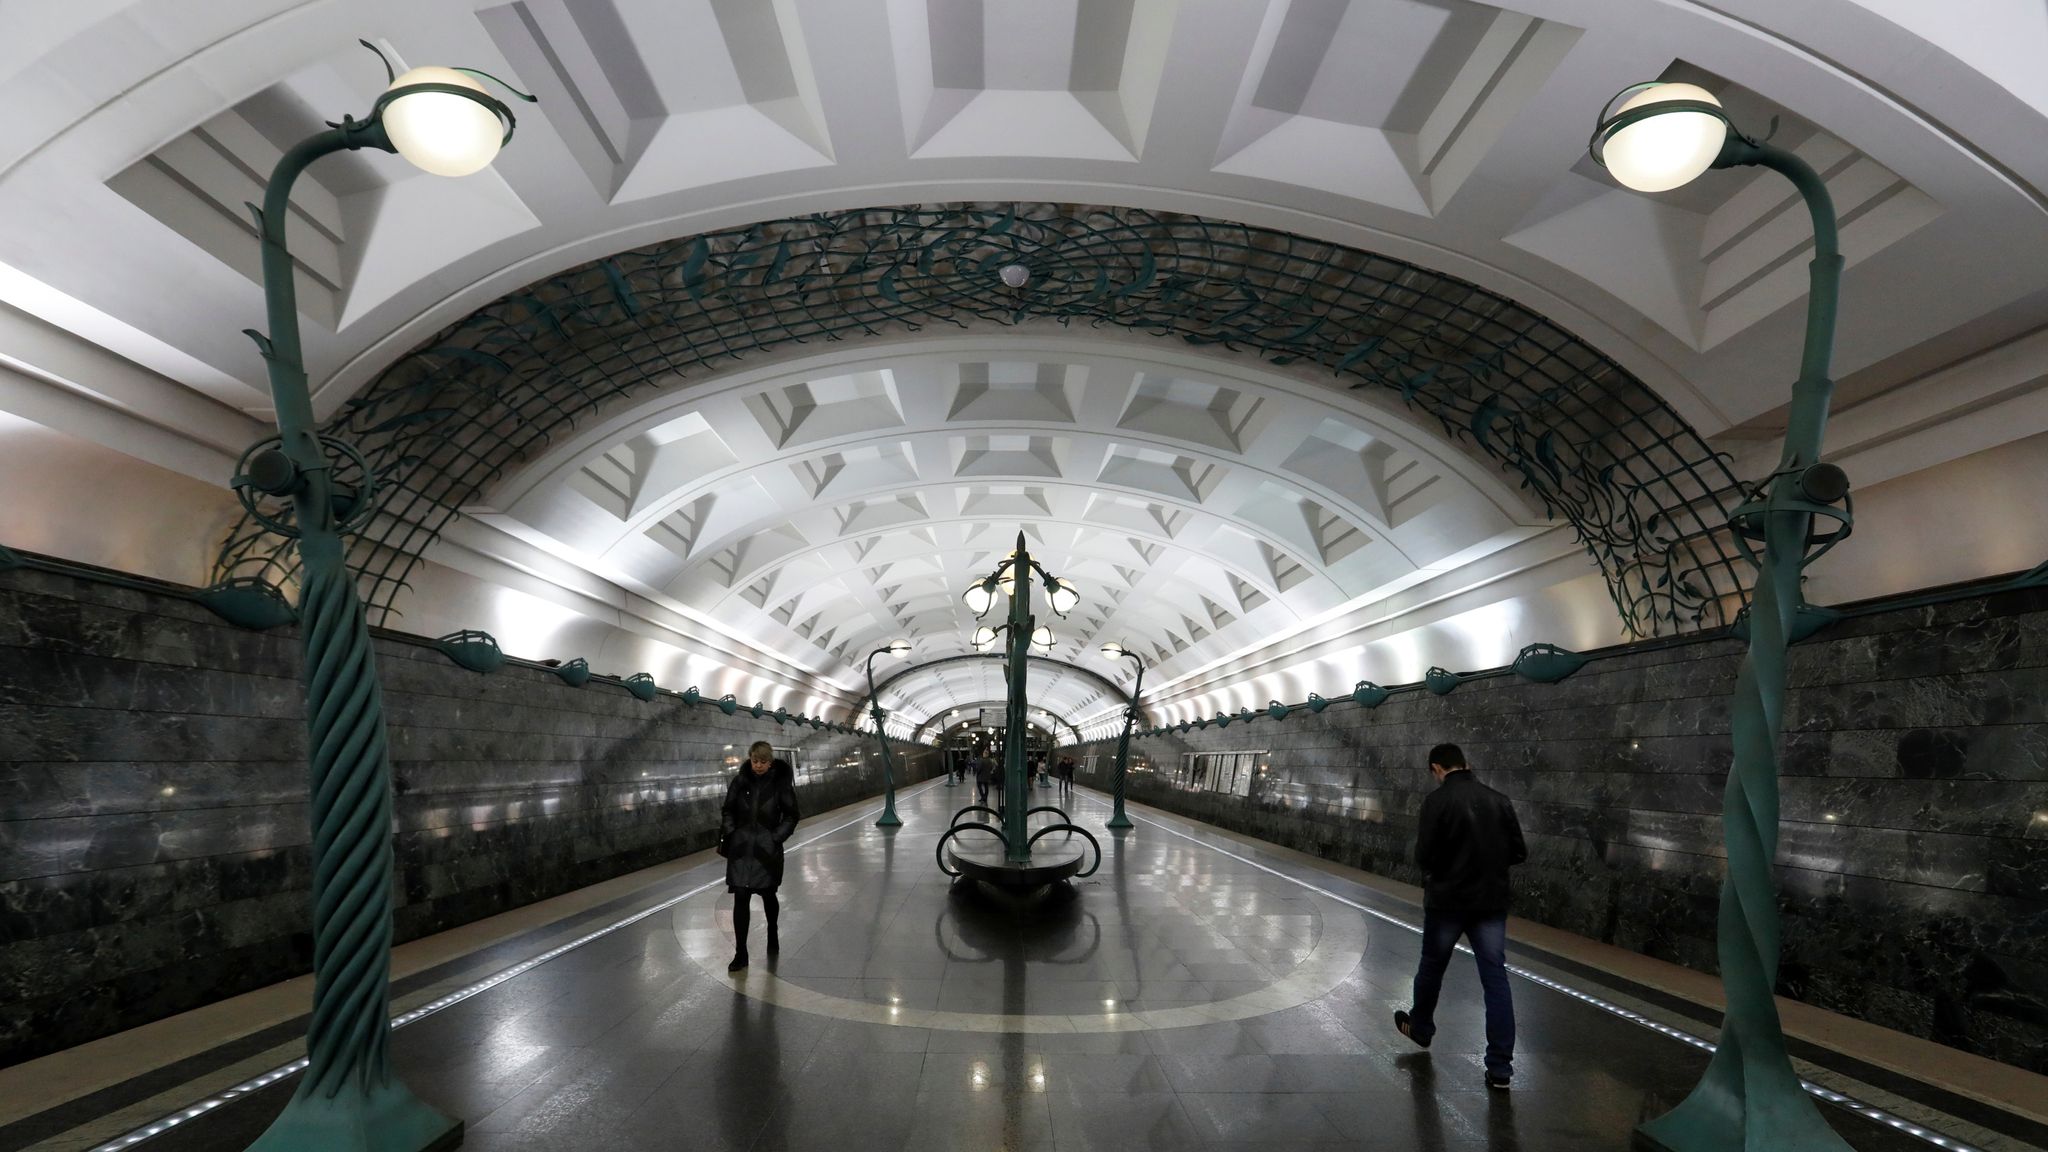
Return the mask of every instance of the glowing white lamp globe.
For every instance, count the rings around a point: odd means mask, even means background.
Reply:
[[[1031,641],[1034,646],[1041,648],[1050,648],[1055,642],[1055,637],[1050,627],[1041,625],[1035,628],[1031,636]]]
[[[994,645],[998,633],[991,627],[983,626],[976,629],[972,639],[972,644],[975,648],[984,650]]]
[[[504,127],[495,112],[483,103],[449,92],[419,92],[397,97],[386,106],[381,117],[387,134],[401,156],[424,171],[441,176],[457,177],[472,174],[491,164],[503,143]],[[395,78],[387,91],[413,85],[431,83],[463,87],[484,94],[487,90],[475,78],[450,68],[429,66],[413,69]]]
[[[1609,172],[1624,186],[1640,192],[1662,192],[1687,184],[1711,167],[1726,140],[1727,122],[1710,113],[1680,110],[1645,117],[1608,135],[1601,146],[1601,156]],[[1665,82],[1641,90],[1615,110],[1614,117],[1649,105],[1674,101],[1692,101],[1720,107],[1717,97],[1697,85]]]
[[[972,613],[978,616],[988,611],[993,599],[993,593],[987,584],[977,582],[969,587],[963,594],[963,601]]]
[[[1071,611],[1078,603],[1079,595],[1071,584],[1061,581],[1049,592],[1049,602],[1056,613],[1064,615]]]
[[[899,657],[907,654],[913,649],[910,641],[906,639],[897,639],[888,644],[885,650],[890,655]]]
[[[1101,645],[1100,650],[1104,656],[1113,660],[1122,658],[1125,654],[1125,650],[1122,645],[1116,642],[1108,642]]]

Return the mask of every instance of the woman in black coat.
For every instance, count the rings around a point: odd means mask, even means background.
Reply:
[[[729,891],[735,895],[733,919],[737,949],[728,971],[738,971],[748,966],[747,944],[750,927],[750,897],[757,892],[761,897],[767,925],[767,951],[772,958],[779,950],[777,927],[779,904],[776,894],[784,873],[784,842],[792,835],[799,820],[792,765],[774,757],[771,745],[758,741],[749,748],[749,757],[732,780],[723,806],[719,852],[727,859],[726,878]]]

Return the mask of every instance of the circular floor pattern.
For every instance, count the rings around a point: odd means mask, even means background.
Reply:
[[[1119,1032],[1182,1027],[1263,1016],[1327,996],[1360,963],[1368,930],[1355,911],[1312,892],[1294,898],[1313,907],[1312,942],[1286,969],[1255,989],[1208,1001],[1147,1008],[1126,1008],[1116,995],[1101,998],[1105,1006],[1093,1012],[972,1012],[886,1002],[841,994],[827,987],[873,982],[880,978],[777,974],[757,950],[753,966],[737,974],[725,971],[734,947],[730,915],[732,897],[717,888],[683,902],[672,912],[674,929],[685,952],[712,978],[755,1000],[833,1018],[894,1026],[991,1033]],[[778,967],[807,967],[800,960],[824,909],[809,908],[786,887],[784,919],[790,923],[812,920],[810,931],[789,933]],[[919,918],[941,924],[948,913],[944,886],[916,884],[907,900],[919,900]],[[1266,921],[1284,950],[1286,925],[1270,924],[1285,917],[1234,914],[1228,907],[1217,910],[1241,928]],[[858,886],[827,884],[802,894],[845,903]],[[1076,898],[1084,916],[1089,900],[1113,902],[1116,898],[1097,886],[1082,889]],[[976,961],[1000,970],[1004,965],[1029,966],[1028,958],[991,958]],[[1043,971],[1020,972],[1015,975],[1020,985],[1040,980]],[[754,945],[760,947],[759,907],[755,908]],[[1131,980],[1106,981],[1117,991],[1128,990]],[[1099,982],[1073,981],[1077,993]]]

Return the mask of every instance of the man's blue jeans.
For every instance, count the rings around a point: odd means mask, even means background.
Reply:
[[[1433,1017],[1446,970],[1461,935],[1470,941],[1484,994],[1486,1038],[1485,1068],[1499,1079],[1511,1076],[1515,1029],[1512,997],[1505,967],[1506,914],[1502,913],[1468,913],[1425,909],[1421,960],[1414,979],[1410,1027],[1415,1040],[1426,1044],[1436,1032]]]

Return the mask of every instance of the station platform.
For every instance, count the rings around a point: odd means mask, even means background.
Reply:
[[[1447,978],[1434,1047],[1420,1051],[1392,1028],[1392,1011],[1407,1006],[1421,911],[1402,886],[1134,805],[1135,830],[1103,835],[1103,868],[1025,910],[984,900],[939,871],[933,847],[969,790],[931,782],[899,796],[900,830],[874,829],[874,803],[808,819],[790,842],[778,958],[766,957],[757,913],[750,969],[729,975],[732,924],[721,861],[707,852],[400,948],[394,959],[395,1067],[419,1095],[468,1123],[462,1148],[506,1152],[587,1150],[980,1149],[1631,1149],[1635,1126],[1679,1101],[1704,1068],[1715,1013],[1683,995],[1685,973],[1615,972],[1598,945],[1519,923],[1510,929],[1519,1040],[1511,1090],[1483,1086],[1481,997],[1471,963],[1461,956]],[[0,1152],[137,1148],[152,1152],[243,1148],[286,1102],[294,1077],[258,1082],[299,1055],[307,981],[295,982],[0,1072]],[[2025,1105],[2041,1078],[1902,1037],[1896,1045],[1843,1031],[1835,1044],[1796,1040],[1803,1074],[1832,1096],[1824,1114],[1862,1152],[1918,1152],[1933,1148],[2026,1152],[2048,1131]],[[1104,797],[1084,790],[1066,805],[1078,823],[1098,828],[1109,813]],[[1819,1013],[1792,1028],[1819,1035]]]

